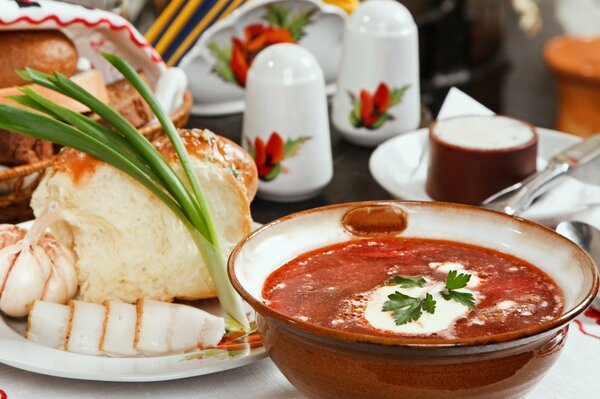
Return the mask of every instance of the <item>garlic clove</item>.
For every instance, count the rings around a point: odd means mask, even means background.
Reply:
[[[137,321],[137,310],[135,305],[114,301],[105,301],[104,305],[106,308],[106,319],[104,335],[99,349],[109,356],[136,356],[138,353],[134,346]]]
[[[65,345],[65,349],[70,352],[91,355],[102,355],[100,348],[100,344],[104,330],[105,312],[105,307],[97,304],[73,300],[68,302],[71,309],[70,327]]]
[[[51,260],[44,249],[37,245],[31,247],[34,257],[37,261],[37,265],[41,274],[43,280],[47,282],[52,275],[53,267]]]
[[[36,299],[64,304],[71,297],[68,297],[66,284],[55,268],[51,258],[45,248],[40,245],[33,247],[35,257],[38,261],[38,265],[42,274],[44,280],[46,281],[43,293],[41,297]]]
[[[63,279],[55,268],[52,268],[51,276],[49,278],[46,283],[46,286],[43,295],[40,299],[46,301],[63,304],[67,302],[70,298],[68,295],[67,287]]]
[[[45,233],[46,228],[55,220],[60,210],[58,202],[51,202],[39,216],[28,231],[14,225],[0,224],[0,310],[10,316],[18,317],[27,315],[34,300],[41,299],[63,303],[76,294],[78,283],[77,274],[75,268],[75,259],[72,253],[59,245],[49,233]]]
[[[64,283],[67,291],[67,299],[71,298],[76,294],[78,287],[78,279],[75,264],[75,259],[71,251],[63,247],[50,236],[46,235],[40,242],[53,264],[56,271]]]
[[[46,282],[41,267],[37,258],[29,248],[20,252],[8,274],[0,300],[0,310],[9,316],[16,317],[22,317],[27,315],[34,300],[41,298],[45,288]]]
[[[17,226],[10,224],[0,224],[0,248],[4,248],[10,245],[16,244],[18,242],[25,236],[26,232],[25,230]]]
[[[59,304],[51,302],[36,300],[33,304],[29,314],[27,328],[25,337],[33,341],[53,348],[64,349],[67,332],[70,316],[70,310],[69,306]]]
[[[5,247],[0,250],[0,296],[1,296],[9,274],[12,267],[16,258],[21,250],[21,247],[18,245],[10,245]]]

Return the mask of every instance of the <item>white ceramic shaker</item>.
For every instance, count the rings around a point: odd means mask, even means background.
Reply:
[[[333,175],[333,168],[324,75],[315,57],[305,49],[295,44],[278,44],[267,47],[256,56],[248,73],[246,92],[242,143],[244,147],[253,157],[258,168],[259,178],[258,196],[268,200],[284,202],[300,201],[317,195],[329,182]]]
[[[356,9],[346,23],[343,50],[337,84],[337,90],[333,103],[333,123],[346,139],[359,145],[374,146],[396,135],[418,128],[420,121],[420,97],[419,74],[418,35],[417,27],[409,11],[401,3],[391,0],[367,0]]]

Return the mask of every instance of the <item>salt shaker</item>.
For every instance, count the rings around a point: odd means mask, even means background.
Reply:
[[[324,75],[315,57],[305,49],[295,44],[279,44],[270,46],[259,53],[254,60],[248,72],[246,91],[246,107],[244,113],[242,145],[255,159],[259,176],[258,196],[265,199],[284,202],[300,201],[315,196],[329,183],[333,174],[333,170]]]
[[[369,0],[361,4],[346,22],[344,44],[337,84],[337,90],[333,103],[333,123],[346,139],[359,145],[374,146],[400,133],[416,129],[420,122],[420,104],[418,34],[416,25],[409,11],[401,3],[391,0]]]

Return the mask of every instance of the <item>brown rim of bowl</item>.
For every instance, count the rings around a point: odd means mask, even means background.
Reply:
[[[577,245],[549,228],[528,220],[515,216],[510,216],[500,212],[471,206],[451,203],[415,201],[382,200],[380,201],[371,201],[353,202],[331,205],[298,212],[279,218],[262,226],[247,236],[238,243],[229,257],[227,270],[231,283],[244,300],[248,302],[255,311],[290,326],[311,334],[334,340],[351,343],[375,344],[384,346],[414,348],[434,348],[473,347],[504,343],[528,338],[563,327],[585,310],[593,301],[598,291],[599,283],[599,275],[594,262],[590,256]],[[465,209],[470,211],[479,212],[508,220],[515,220],[532,228],[554,235],[565,243],[581,253],[589,262],[594,280],[590,289],[583,300],[557,318],[527,328],[490,336],[465,339],[444,340],[440,343],[432,343],[432,340],[372,336],[347,332],[319,326],[291,318],[270,308],[261,301],[256,299],[242,287],[234,271],[234,262],[243,246],[257,235],[274,225],[287,221],[296,217],[322,211],[339,208],[380,205],[386,204],[413,204],[426,207],[436,207],[453,208],[457,210]]]
[[[495,149],[485,149],[461,146],[443,141],[433,133],[433,130],[439,121],[437,119],[431,122],[427,127],[429,139],[437,143],[438,145],[460,151],[467,151],[485,154],[503,154],[521,150],[529,147],[539,142],[539,136],[536,127],[532,124],[523,120],[503,115],[492,115],[488,116],[474,115],[465,115],[461,116],[452,117],[442,120],[444,121],[463,118],[478,117],[488,117],[492,118],[496,117],[500,117],[520,122],[529,127],[533,134],[532,138],[526,142],[520,145],[511,147]]]

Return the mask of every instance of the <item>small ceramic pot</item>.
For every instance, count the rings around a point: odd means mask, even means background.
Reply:
[[[585,137],[600,132],[600,115],[597,111],[600,107],[600,38],[587,39],[574,37],[563,36],[551,39],[545,46],[544,51],[545,60],[555,74],[558,90],[558,114],[555,129]]]
[[[374,146],[400,133],[413,130],[419,126],[420,112],[418,33],[416,25],[409,11],[399,2],[383,0],[372,0],[361,3],[346,23],[342,58],[333,105],[333,123],[345,139],[360,145]]]
[[[538,134],[533,125],[516,119],[503,116],[463,116],[432,122],[429,126],[429,162],[426,183],[427,194],[436,201],[453,202],[472,205],[478,205],[494,194],[521,181],[536,172],[537,163]],[[492,140],[498,131],[485,131],[492,124],[501,123],[502,132],[511,133],[516,129],[525,130],[531,134],[525,141],[498,148],[481,148],[463,146],[444,141],[436,132],[437,127],[449,123],[461,123],[465,130],[473,127],[466,127],[473,120],[480,121],[479,126],[483,125],[483,129],[471,131],[481,137],[489,136]]]
[[[243,240],[234,250],[229,260],[228,270],[233,286],[256,311],[259,330],[269,356],[293,385],[310,398],[371,398],[418,399],[463,398],[493,399],[522,398],[541,379],[555,361],[564,345],[569,323],[589,306],[598,290],[598,273],[592,258],[575,244],[551,230],[526,220],[479,208],[445,203],[384,201],[342,204],[296,213],[265,225]],[[264,303],[261,292],[264,282],[270,273],[297,256],[315,249],[345,241],[379,236],[384,233],[407,237],[421,237],[450,240],[482,246],[516,256],[533,264],[548,274],[561,288],[565,298],[564,310],[556,318],[522,329],[496,335],[443,341],[433,344],[409,338],[368,336],[318,326],[285,316]]]
[[[333,169],[327,106],[323,73],[314,56],[302,47],[292,44],[279,44],[268,47],[257,55],[248,73],[243,129],[243,146],[253,157],[257,166],[259,177],[258,196],[269,200],[286,202],[303,200],[317,195],[332,179]]]

